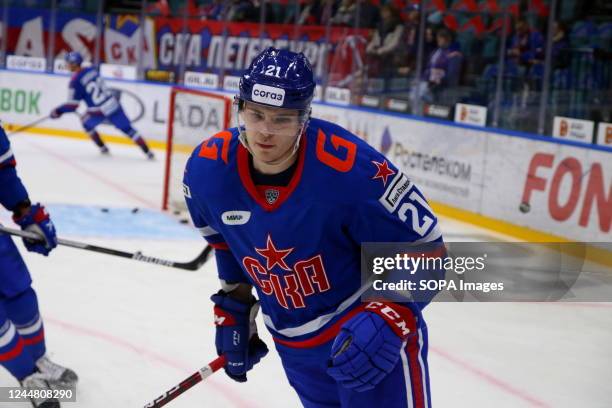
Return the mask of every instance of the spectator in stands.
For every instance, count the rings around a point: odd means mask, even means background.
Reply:
[[[355,10],[354,11],[355,4],[355,0],[342,0],[339,7],[334,14],[331,20],[331,24],[337,25],[350,26],[354,16]]]
[[[534,64],[538,60],[542,60],[544,52],[544,40],[541,33],[530,28],[529,24],[525,18],[519,18],[515,24],[515,32],[510,41],[510,45],[507,52],[508,60],[508,66],[509,70],[517,69],[520,75],[526,73],[526,70]]]
[[[371,40],[366,48],[366,54],[369,58],[368,63],[371,67],[373,75],[379,72],[388,77],[400,61],[399,58],[402,51],[402,40],[404,32],[404,26],[401,21],[399,11],[390,4],[381,7],[380,12],[381,20]]]
[[[552,59],[553,69],[567,68],[570,63],[570,55],[568,50],[569,46],[569,42],[567,36],[567,28],[565,24],[561,22],[554,22],[553,30],[552,49]]]
[[[167,0],[158,0],[160,1],[153,2],[148,5],[145,12],[149,15],[158,15],[166,17],[170,15],[170,8]],[[67,2],[62,1],[59,6],[62,7],[62,4]]]
[[[255,10],[251,13],[252,17],[245,21],[259,22],[261,18],[262,9],[265,14],[264,20],[266,23],[273,24],[278,23],[282,21],[277,14],[282,7],[274,7],[277,6],[281,6],[280,4],[276,4],[272,2],[268,1],[264,2],[264,0],[252,0],[251,2]]]
[[[223,18],[224,5],[222,0],[213,0],[212,2],[203,4],[199,6],[199,13],[204,19],[211,20],[222,20]]]
[[[431,87],[452,86],[457,86],[459,82],[461,71],[461,67],[463,60],[463,56],[457,44],[453,42],[453,38],[451,32],[445,28],[440,28],[436,34],[437,49],[430,56],[424,73],[424,77]]]
[[[259,20],[259,16],[256,8],[252,1],[246,0],[233,0],[229,6],[227,13],[227,20],[234,22],[254,22]]]
[[[320,21],[321,25],[326,25],[329,23],[333,24],[332,21],[333,16],[336,14],[339,4],[337,0],[322,0],[321,11],[321,16]]]
[[[375,28],[379,21],[379,15],[378,8],[371,4],[370,0],[342,0],[337,10],[331,20],[331,24],[352,27],[358,26],[360,28]]]
[[[323,0],[306,0],[297,7],[293,5],[287,5],[287,11],[284,22],[286,24],[291,24],[296,23],[300,25],[320,25],[325,5]]]
[[[405,47],[408,53],[408,55],[413,57],[416,56],[418,47],[418,40],[420,21],[420,13],[418,4],[412,4],[409,9],[406,19],[405,26]]]
[[[437,47],[436,32],[441,27],[428,24],[425,29],[425,37],[423,55],[424,60],[428,60],[431,55]]]
[[[445,28],[439,28],[436,34],[437,47],[430,56],[423,74],[421,85],[412,91],[412,98],[417,97],[427,102],[438,102],[447,89],[453,88],[459,85],[463,60],[463,56],[457,44],[453,42],[453,38],[451,32]]]
[[[568,27],[563,22],[555,22],[553,28],[552,50],[551,61],[552,68],[551,77],[552,87],[556,89],[569,89],[574,81],[578,80],[578,77],[574,78],[571,69],[572,52],[570,44]],[[532,76],[536,78],[540,81],[543,79],[544,67],[544,60],[538,62],[535,66],[534,64]]]
[[[399,65],[397,71],[400,76],[405,76],[413,72],[416,64],[418,49],[418,42],[420,18],[419,5],[413,3],[409,8],[405,23],[403,38],[403,43],[399,57]],[[426,58],[428,54],[424,54]]]
[[[531,29],[528,22],[525,18],[520,18],[516,20],[514,27],[514,34],[509,38],[503,73],[503,84],[504,90],[503,95],[508,98],[501,103],[512,104],[512,95],[530,89],[539,89],[541,86],[541,78],[543,71],[543,66],[538,67],[544,59],[544,52],[545,42],[540,32]],[[499,67],[497,63],[492,63],[485,66],[482,75],[484,82],[492,87],[499,74]],[[528,99],[522,96],[522,102]],[[486,93],[491,96],[491,92]]]
[[[553,76],[560,74],[554,70],[562,70],[568,68],[570,64],[569,44],[567,36],[567,28],[562,22],[554,22],[553,31],[551,57],[551,62],[553,70]],[[545,57],[543,52],[528,62],[531,66],[528,74],[530,78],[540,80],[543,78]]]

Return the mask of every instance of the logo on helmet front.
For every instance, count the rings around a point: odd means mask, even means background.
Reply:
[[[258,84],[254,84],[251,97],[253,102],[257,102],[269,105],[276,106],[282,106],[284,101],[285,93],[284,89],[264,85]]]

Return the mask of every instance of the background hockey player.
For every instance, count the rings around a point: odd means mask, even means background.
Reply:
[[[0,364],[5,368],[27,389],[37,388],[48,389],[56,387],[73,387],[77,381],[77,376],[74,372],[51,361],[46,355],[44,328],[39,312],[36,293],[31,286],[32,281],[28,270],[16,246],[10,236],[0,233]],[[56,245],[56,235],[54,226],[43,206],[39,204],[31,204],[26,190],[16,173],[16,162],[4,129],[0,126],[0,203],[7,209],[13,212],[13,219],[22,229],[39,234],[43,242],[23,241],[28,250],[47,256]],[[37,399],[32,401],[35,407],[52,408],[60,406],[56,400]]]
[[[86,114],[80,118],[84,128],[89,136],[100,149],[103,154],[108,154],[109,150],[102,140],[95,128],[104,121],[108,121],[134,141],[143,151],[149,159],[153,159],[154,155],[143,138],[136,129],[134,129],[115,95],[107,89],[97,70],[93,67],[82,68],[83,59],[80,53],[72,51],[66,54],[65,59],[69,70],[74,73],[69,84],[69,101],[51,111],[50,117],[54,119],[61,117],[64,113],[73,112],[78,108],[80,100],[84,100],[87,105]]]
[[[254,318],[261,303],[265,325],[272,334],[288,379],[305,407],[429,407],[429,380],[427,364],[427,329],[421,315],[422,304],[360,303],[360,296],[367,287],[360,283],[360,242],[442,242],[437,219],[416,187],[380,153],[350,132],[332,123],[310,117],[310,106],[315,86],[311,66],[303,54],[269,48],[254,60],[240,81],[240,94],[236,101],[238,127],[216,134],[197,147],[187,165],[184,180],[184,193],[194,224],[215,250],[222,290],[213,295],[217,352],[227,356],[226,374],[237,381],[247,381],[247,373],[269,350],[256,334]],[[398,209],[403,203],[411,207],[412,216],[400,215]],[[385,196],[397,198],[394,206],[381,204]],[[259,301],[251,294],[254,285]],[[405,330],[397,329],[400,320]]]

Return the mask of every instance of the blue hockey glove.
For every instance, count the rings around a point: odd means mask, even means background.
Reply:
[[[56,119],[61,117],[63,113],[59,108],[54,108],[50,113],[49,117],[52,119]]]
[[[416,333],[416,321],[410,309],[393,303],[370,302],[365,309],[346,322],[341,328],[333,344],[327,373],[344,387],[360,392],[374,388],[380,382],[394,369],[400,358],[400,352],[408,338]]]
[[[214,311],[216,330],[215,342],[218,355],[225,354],[227,362],[224,370],[229,377],[239,382],[247,382],[247,377],[246,373],[268,353],[268,349],[265,343],[258,337],[255,320],[259,307],[259,302],[255,300],[247,304],[230,297],[222,290],[210,298],[215,304]]]
[[[33,204],[27,212],[19,217],[13,216],[13,219],[23,230],[35,233],[41,237],[41,241],[35,241],[24,238],[23,242],[28,251],[36,252],[41,254],[47,256],[51,250],[57,246],[57,239],[54,225],[44,207],[39,204]]]

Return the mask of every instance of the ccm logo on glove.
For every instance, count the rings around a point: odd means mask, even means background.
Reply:
[[[398,336],[404,338],[416,329],[414,322],[414,318],[410,310],[404,307],[397,305],[392,306],[388,304],[377,302],[372,302],[365,306],[365,310],[376,313],[385,319],[389,323],[391,327]]]

